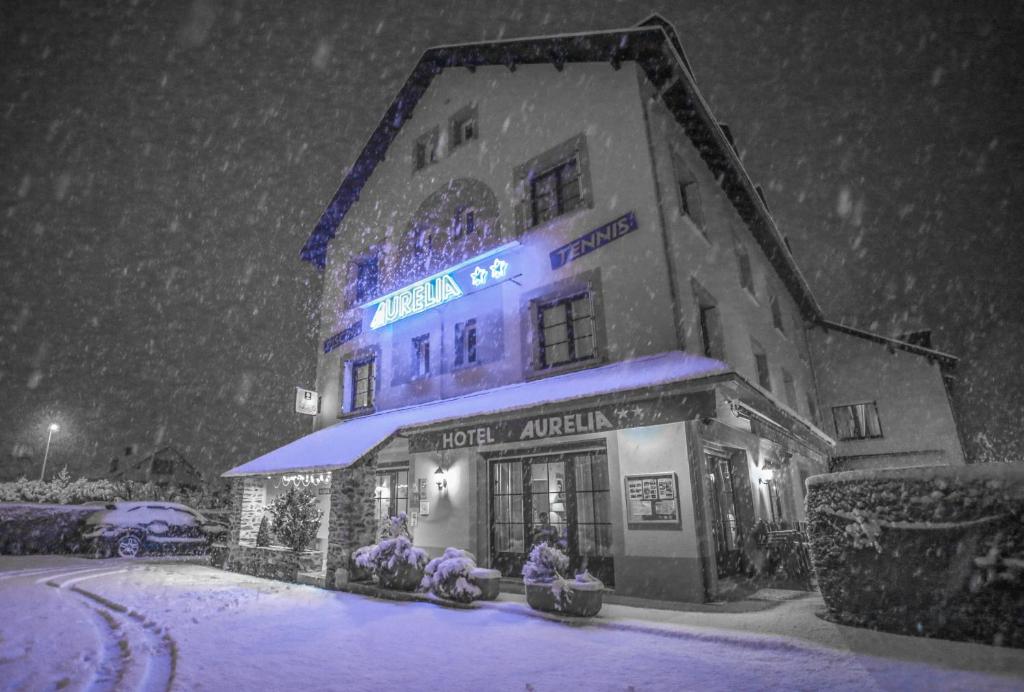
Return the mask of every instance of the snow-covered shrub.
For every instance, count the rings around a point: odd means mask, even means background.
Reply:
[[[569,558],[562,551],[546,542],[542,542],[535,545],[531,550],[527,560],[522,570],[522,574],[526,583],[550,583],[565,576],[569,568]]]
[[[421,589],[430,591],[439,597],[467,603],[480,597],[483,592],[469,579],[476,566],[475,556],[470,552],[456,548],[447,547],[441,557],[435,558],[426,565],[425,574],[421,583]]]
[[[420,584],[427,561],[427,555],[423,550],[413,546],[409,534],[407,516],[401,512],[397,517],[393,517],[384,530],[385,537],[372,546],[365,546],[357,549],[353,555],[353,560],[357,566],[370,572],[377,581],[386,587],[412,590]]]
[[[49,481],[28,480],[24,478],[11,482],[0,484],[0,502],[15,503],[78,504],[90,501],[112,501],[116,498],[115,486],[108,480],[89,480],[84,478],[72,479],[65,468]]]
[[[844,623],[901,633],[1024,647],[1024,621],[1014,615],[1024,611],[1024,466],[986,464],[982,465],[843,472],[812,477],[808,482],[807,509],[812,558],[820,590],[833,618]]]
[[[319,528],[322,512],[318,506],[316,495],[309,488],[297,488],[292,486],[283,494],[277,497],[267,509],[273,517],[273,531],[284,545],[296,552],[302,551],[313,541]]]

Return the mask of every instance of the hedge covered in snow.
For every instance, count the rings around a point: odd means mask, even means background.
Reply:
[[[85,518],[98,509],[93,507],[33,504],[0,504],[0,554],[15,555],[38,554],[63,554],[79,552],[82,548],[81,529]]]
[[[812,556],[821,592],[832,617],[844,623],[906,634],[1024,647],[1024,524],[1024,465],[986,465],[859,471],[814,476],[808,480],[807,509]]]

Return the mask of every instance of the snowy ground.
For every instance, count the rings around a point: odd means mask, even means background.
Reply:
[[[816,595],[768,605],[756,612],[727,612],[710,606],[677,613],[608,605],[595,622],[575,626],[533,615],[514,595],[476,610],[453,610],[426,603],[396,603],[247,577],[179,561],[140,562],[49,557],[2,557],[0,563],[0,684],[6,689],[171,689],[522,690],[689,690],[806,689],[855,690],[1024,690],[1024,651],[872,633],[831,625],[812,615],[822,605]]]

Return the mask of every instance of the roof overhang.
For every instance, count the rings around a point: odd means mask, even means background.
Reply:
[[[381,449],[396,436],[446,423],[468,424],[481,418],[573,402],[581,405],[591,400],[602,399],[609,401],[667,395],[679,392],[679,386],[714,382],[718,376],[732,375],[730,367],[718,361],[679,351],[673,351],[531,381],[503,386],[466,395],[349,419],[306,436],[224,473],[224,477],[251,476],[286,472],[331,470],[349,466]]]

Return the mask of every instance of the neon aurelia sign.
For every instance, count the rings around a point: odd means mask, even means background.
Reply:
[[[510,262],[497,255],[504,252],[517,243],[510,243],[481,254],[438,273],[399,289],[366,304],[361,307],[372,310],[371,329],[378,329],[453,301],[510,278]]]
[[[463,296],[464,292],[449,273],[438,276],[415,283],[385,297],[378,304],[370,325],[372,329],[376,329],[451,301]]]

